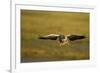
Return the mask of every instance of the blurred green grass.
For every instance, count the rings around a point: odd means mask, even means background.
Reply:
[[[89,13],[71,12],[63,12],[49,11],[45,11],[27,10],[21,10],[21,62],[28,62],[47,61],[64,60],[80,60],[89,59]],[[77,41],[73,42],[69,45],[67,45],[60,47],[58,42],[57,41],[47,40],[42,40],[38,39],[38,37],[43,35],[52,34],[50,33],[58,34],[62,34],[66,35],[69,34],[81,34],[86,36],[87,38],[81,41]]]

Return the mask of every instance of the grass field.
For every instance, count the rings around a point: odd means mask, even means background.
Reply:
[[[52,12],[48,11],[44,11],[26,10],[21,10],[21,62],[33,62],[54,61],[71,60],[84,60],[89,59],[89,13],[71,12],[58,12],[54,11]],[[42,40],[38,39],[38,37],[43,35],[47,35],[50,34],[65,34],[63,35],[72,34],[81,34],[87,37],[86,39],[80,40],[73,42],[72,42],[68,45],[63,46],[59,46],[59,45],[58,41],[46,40]]]

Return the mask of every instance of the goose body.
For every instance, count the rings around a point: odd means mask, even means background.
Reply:
[[[63,35],[59,34],[60,35],[56,34],[48,34],[50,35],[40,36],[39,39],[50,40],[57,40],[58,38],[58,40],[60,44],[60,45],[64,45],[69,43],[69,41],[71,41],[80,40],[85,38],[85,36],[81,35],[65,35],[67,36]]]

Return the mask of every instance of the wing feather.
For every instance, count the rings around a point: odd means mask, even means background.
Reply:
[[[54,40],[58,40],[56,39],[60,36],[56,34],[48,34],[50,35],[40,36],[39,39],[47,39]]]
[[[67,38],[72,41],[76,40],[83,39],[86,37],[82,35],[68,35]]]

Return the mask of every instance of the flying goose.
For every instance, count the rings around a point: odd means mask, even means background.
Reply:
[[[72,35],[74,34],[70,35],[65,35],[67,36],[60,34],[48,34],[50,35],[40,36],[39,39],[50,40],[58,40],[60,44],[60,46],[67,44],[69,44],[70,41],[73,41],[82,39],[87,38],[85,36],[81,35]]]

